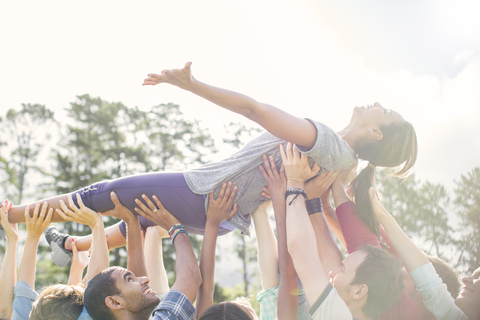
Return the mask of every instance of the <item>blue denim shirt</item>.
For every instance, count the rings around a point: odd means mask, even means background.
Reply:
[[[31,289],[28,283],[21,281],[17,281],[14,290],[14,294],[13,309],[12,320],[29,320],[29,315],[32,309],[33,303],[36,299],[38,297],[38,293]]]

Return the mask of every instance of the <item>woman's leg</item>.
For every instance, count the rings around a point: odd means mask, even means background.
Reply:
[[[121,221],[105,229],[106,237],[107,244],[109,249],[112,249],[125,246],[126,244],[126,238],[121,234],[120,227]],[[72,238],[74,238],[78,251],[86,251],[90,249],[92,236],[90,233],[90,235],[77,237],[75,236],[69,236],[65,241],[64,248],[71,251],[72,243]]]
[[[54,214],[51,222],[63,222],[65,221],[61,216],[56,213],[55,209],[61,209],[60,204],[60,200],[62,200],[68,204],[67,194],[57,196],[42,200],[39,202],[47,202],[50,206],[50,207],[54,209]],[[8,214],[10,223],[25,223],[25,209],[28,205],[18,205],[20,206],[15,206],[10,209]],[[30,205],[30,216],[33,216],[35,206],[35,202]]]

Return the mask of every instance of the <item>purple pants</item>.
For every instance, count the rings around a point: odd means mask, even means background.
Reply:
[[[134,200],[137,198],[141,200],[144,193],[151,199],[152,195],[156,195],[165,208],[181,221],[188,233],[204,235],[206,219],[205,210],[205,199],[204,195],[195,194],[191,191],[186,183],[183,173],[179,172],[156,172],[125,177],[117,179],[100,182],[73,193],[80,193],[83,203],[94,211],[101,212],[113,209],[114,205],[110,198],[111,191],[115,192],[123,205],[135,213],[136,204]],[[227,222],[223,222],[220,226],[218,234],[223,235],[235,229]],[[150,220],[144,218],[140,216],[139,219],[141,225],[144,230],[148,227],[156,224]],[[125,221],[119,227],[123,235],[126,236],[126,232]],[[73,196],[76,206],[76,196]]]

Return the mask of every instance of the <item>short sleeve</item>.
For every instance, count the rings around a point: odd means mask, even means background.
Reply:
[[[14,291],[14,295],[12,320],[21,320],[25,319],[25,320],[29,319],[29,315],[32,309],[33,303],[36,299],[39,294],[30,288],[29,284],[23,281],[18,281],[15,286]]]
[[[278,284],[276,287],[270,288],[263,290],[257,294],[257,300],[260,305],[260,320],[273,320],[277,319],[276,314],[278,295],[279,288]]]
[[[183,320],[194,320],[196,317],[196,313],[195,309],[191,303],[185,295],[181,292],[177,290],[170,290],[164,298],[159,304],[154,312],[152,319]]]
[[[329,127],[319,122],[309,119],[315,126],[317,131],[317,137],[314,146],[310,149],[301,146],[297,146],[298,150],[312,158],[323,170],[330,172],[334,171],[338,169],[346,168],[355,163],[356,159],[356,152],[350,147],[346,141],[341,138]]]

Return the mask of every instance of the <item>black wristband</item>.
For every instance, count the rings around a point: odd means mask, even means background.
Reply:
[[[299,196],[297,195],[302,195],[306,201],[308,198],[304,190],[299,188],[291,188],[287,190],[285,196],[285,200],[286,200],[288,196],[295,194],[296,196],[290,201],[289,205]]]
[[[316,213],[323,212],[323,206],[321,200],[321,198],[315,198],[306,201],[306,205],[308,214],[311,215]]]

